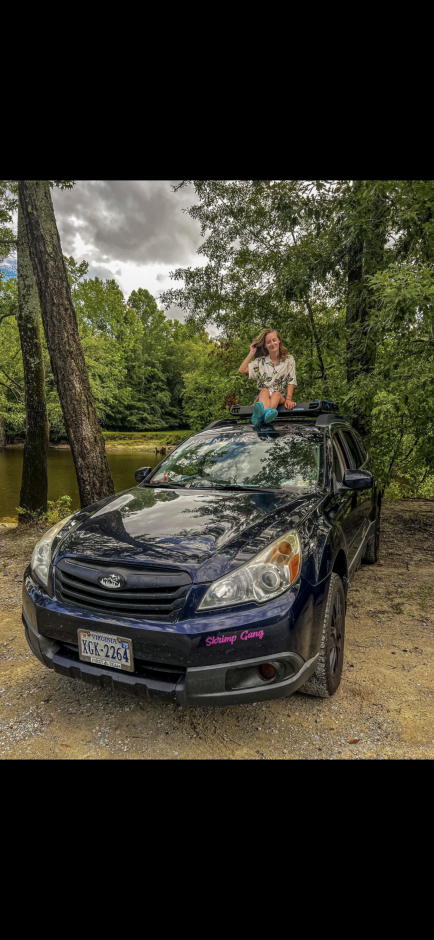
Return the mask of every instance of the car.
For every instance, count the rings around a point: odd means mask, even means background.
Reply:
[[[122,688],[144,696],[195,706],[240,704],[285,697],[298,690],[324,698],[335,694],[341,681],[344,652],[346,602],[349,582],[362,561],[375,564],[379,550],[381,489],[371,470],[363,441],[332,402],[305,402],[288,412],[281,408],[273,425],[252,426],[252,407],[232,407],[230,418],[217,421],[180,444],[154,469],[145,466],[136,472],[137,486],[82,509],[55,526],[37,543],[23,581],[23,621],[28,644],[41,663],[60,674],[110,688]]]

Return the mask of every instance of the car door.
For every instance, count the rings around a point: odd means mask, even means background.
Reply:
[[[340,524],[346,539],[348,564],[349,569],[358,549],[358,544],[357,540],[358,528],[354,513],[357,508],[357,493],[343,487],[343,478],[346,470],[350,468],[349,459],[338,432],[332,436],[333,460],[334,494],[331,502],[333,521]]]
[[[352,468],[359,469],[367,469],[367,455],[360,438],[356,434],[353,430],[348,430],[343,431],[342,435],[348,452],[350,457]],[[357,516],[361,526],[360,541],[363,541],[370,524],[370,519],[372,507],[373,490],[372,487],[368,489],[357,491]]]

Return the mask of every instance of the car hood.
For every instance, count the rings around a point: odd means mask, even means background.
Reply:
[[[286,528],[297,524],[318,500],[318,496],[285,493],[208,490],[145,488],[136,487],[78,513],[75,526],[66,533],[57,548],[57,558],[73,555],[100,561],[181,568],[189,572],[194,581],[213,580],[252,557]]]

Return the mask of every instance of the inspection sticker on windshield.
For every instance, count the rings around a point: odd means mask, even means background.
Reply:
[[[79,629],[78,634],[79,656],[82,661],[86,661],[96,665],[105,666],[122,671],[134,672],[134,663],[132,645],[132,640],[126,638],[103,633]]]

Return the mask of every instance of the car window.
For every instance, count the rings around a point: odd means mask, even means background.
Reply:
[[[191,438],[164,460],[152,478],[151,483],[172,483],[178,486],[193,487],[228,485],[235,486],[262,486],[305,490],[323,485],[323,437],[316,430],[299,432],[295,427],[291,433],[243,431],[205,433]]]
[[[355,469],[359,468],[361,464],[361,457],[355,441],[349,431],[340,432],[340,436],[343,440],[344,444],[349,460],[350,468]]]
[[[333,440],[333,472],[336,478],[337,482],[342,483],[344,474],[347,467],[347,463],[340,443],[336,435]]]

